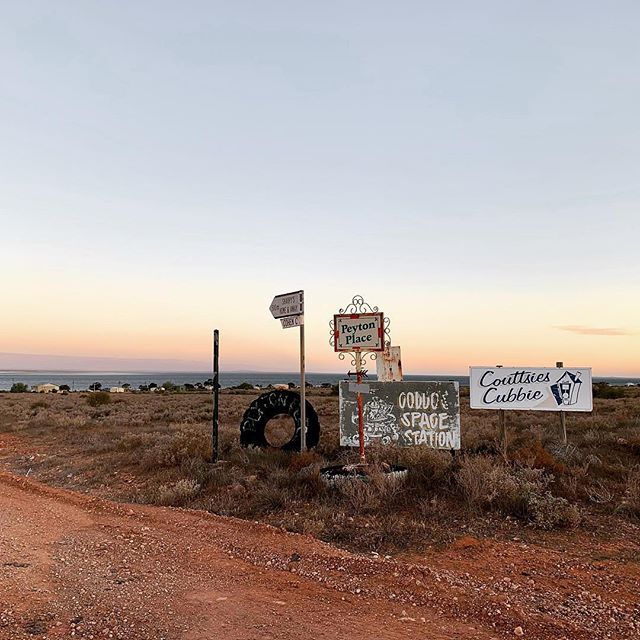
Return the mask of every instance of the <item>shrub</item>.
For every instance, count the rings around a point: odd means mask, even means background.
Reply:
[[[452,467],[453,459],[450,453],[425,447],[408,447],[401,450],[399,456],[399,463],[409,468],[410,481],[422,490],[437,489],[448,483]]]
[[[529,496],[527,503],[527,515],[532,524],[538,528],[547,530],[562,527],[569,527],[577,525],[580,519],[580,514],[576,506],[571,504],[564,498],[553,496],[549,491],[541,495],[533,494]]]
[[[625,389],[620,386],[612,386],[605,382],[593,384],[593,398],[613,399],[617,399],[625,397]]]
[[[28,386],[24,383],[20,382],[15,382],[17,383],[13,383],[10,389],[11,394],[12,393],[27,393],[29,390]]]
[[[92,407],[95,407],[108,404],[112,401],[109,392],[97,391],[90,394],[87,398],[87,404]]]
[[[197,457],[205,459],[209,453],[209,440],[207,434],[189,430],[181,430],[170,434],[157,436],[153,445],[144,452],[139,462],[140,466],[145,470],[149,470],[160,467],[172,467],[181,465],[186,459]]]
[[[185,479],[181,479],[173,485],[162,485],[157,489],[152,501],[156,504],[167,506],[178,506],[183,505],[196,496],[200,492],[201,486],[195,480]]]
[[[627,479],[625,495],[621,506],[621,510],[635,517],[640,517],[640,469],[635,469],[630,472]]]
[[[376,513],[386,506],[393,505],[401,490],[401,484],[390,478],[381,470],[376,470],[365,478],[349,480],[339,483],[336,487],[338,494],[345,499],[349,510],[359,514]]]
[[[247,382],[242,382],[242,383],[232,388],[239,390],[253,390],[255,387],[251,384]]]
[[[496,511],[522,519],[541,529],[549,529],[564,526],[574,526],[579,520],[579,513],[576,507],[563,498],[554,496],[548,489],[554,478],[542,469],[520,467],[512,468],[495,462],[490,458],[485,456],[465,457],[455,478],[469,507],[475,510],[483,508]]]

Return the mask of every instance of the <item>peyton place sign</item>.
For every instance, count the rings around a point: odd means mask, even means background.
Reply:
[[[383,351],[384,347],[383,337],[384,333],[384,318],[383,313],[356,313],[352,314],[340,314],[334,315],[334,348],[336,352],[343,351]]]
[[[583,411],[587,412],[592,410],[592,383],[591,368],[542,368],[470,367],[470,408],[476,409],[532,410],[545,411]]]

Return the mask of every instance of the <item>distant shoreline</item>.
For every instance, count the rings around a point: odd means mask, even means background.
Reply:
[[[112,372],[92,371],[11,370],[0,371],[0,391],[8,391],[14,383],[25,383],[30,389],[38,385],[49,383],[57,385],[67,385],[71,390],[78,391],[85,390],[94,383],[99,383],[103,388],[120,387],[126,384],[134,390],[153,384],[161,387],[166,381],[179,386],[203,384],[212,378],[212,373],[208,371],[178,372],[172,371]],[[245,383],[261,388],[277,384],[299,384],[299,372],[280,372],[222,371],[220,375],[220,383],[223,388],[229,388]],[[461,387],[469,387],[469,375],[437,374],[405,374],[404,378],[408,381],[429,380],[450,380],[458,382]],[[346,372],[338,373],[329,373],[307,372],[306,381],[314,387],[329,384],[334,385],[347,378]],[[594,376],[593,382],[605,382],[615,386],[636,385],[640,384],[640,377],[608,376]],[[377,378],[374,373],[368,378],[373,381]]]

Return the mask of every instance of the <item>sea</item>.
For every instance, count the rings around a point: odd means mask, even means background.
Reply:
[[[121,386],[127,382],[135,391],[139,386],[154,383],[160,386],[169,381],[176,385],[203,383],[212,377],[212,372],[94,372],[52,371],[0,371],[0,391],[8,391],[14,382],[22,382],[30,388],[40,384],[51,383],[58,385],[66,384],[73,390],[78,391],[87,390],[93,383],[98,382],[105,388]],[[258,387],[266,387],[273,384],[299,383],[299,372],[246,372],[220,372],[220,384],[222,388],[229,388],[245,382]],[[319,373],[307,372],[306,381],[315,387],[324,384],[334,384],[347,378],[344,373]],[[462,386],[469,386],[469,376],[448,375],[414,374],[403,376],[406,381],[432,380],[437,381],[449,380],[456,381]],[[593,382],[606,382],[612,385],[640,384],[640,378],[616,377],[594,377]],[[370,376],[370,380],[375,380],[375,376]]]

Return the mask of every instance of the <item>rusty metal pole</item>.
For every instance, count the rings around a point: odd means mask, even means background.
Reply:
[[[355,356],[356,364],[357,383],[359,389],[357,395],[358,417],[359,450],[360,463],[363,464],[366,462],[365,454],[364,431],[363,404],[362,394],[360,390],[360,385],[362,381],[362,357],[360,352],[356,352]]]
[[[560,420],[561,428],[562,432],[563,444],[567,445],[567,434],[566,419],[566,415],[564,411],[560,410]],[[559,361],[555,363],[557,368],[563,368],[565,364],[561,361]]]

